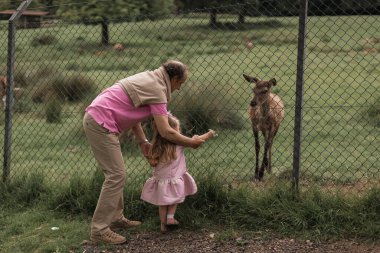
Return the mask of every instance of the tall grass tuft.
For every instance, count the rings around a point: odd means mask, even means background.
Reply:
[[[32,46],[34,47],[46,45],[51,45],[56,43],[57,42],[57,38],[54,35],[50,34],[44,34],[34,37],[31,43]]]
[[[90,180],[77,176],[72,177],[68,185],[62,185],[56,188],[53,195],[49,198],[48,204],[49,208],[65,213],[70,214],[84,214],[91,215],[95,209],[97,201],[104,178],[102,174],[99,170],[96,170]]]
[[[373,188],[361,199],[357,201],[357,207],[356,211],[357,215],[356,218],[358,221],[355,223],[360,225],[355,226],[355,231],[360,237],[373,239],[380,238],[380,188]]]
[[[47,204],[49,208],[68,215],[79,214],[92,215],[95,209],[104,179],[103,173],[98,168],[93,174],[91,178],[87,179],[77,176],[72,177],[68,185],[62,185],[56,188],[50,196]],[[152,216],[156,215],[157,211],[155,207],[142,201],[140,198],[141,193],[140,188],[130,188],[127,182],[124,191],[125,214],[136,219],[144,219],[148,216],[152,217]]]
[[[27,113],[31,111],[32,105],[30,99],[26,97],[22,98],[13,105],[13,109],[15,113]]]
[[[372,215],[380,217],[380,189],[378,188],[374,188],[370,190],[366,196],[360,200],[359,206],[360,206],[362,210],[360,211],[366,211],[370,213]]]
[[[62,106],[62,101],[61,101],[55,97],[51,98],[50,98],[46,106],[46,122],[49,123],[59,123],[61,122]]]
[[[214,223],[221,225],[228,224],[230,220],[226,221],[226,220],[213,219],[219,216],[228,206],[230,202],[229,198],[229,194],[227,190],[223,187],[223,183],[219,181],[217,175],[213,174],[209,174],[197,179],[198,191],[194,196],[187,197],[185,202],[179,205],[177,215],[184,225],[185,223],[187,227],[195,228],[199,228],[206,224],[210,224]]]
[[[159,221],[158,214],[158,207],[155,206],[145,202],[140,199],[141,193],[142,183],[141,185],[141,189],[140,187],[134,188],[129,187],[128,182],[127,184],[124,191],[124,207],[125,213],[128,217],[126,218],[131,218],[140,220],[145,221],[149,220],[154,219],[158,222]]]
[[[44,182],[44,175],[37,173],[31,173],[30,175],[12,179],[6,182],[0,181],[0,206],[4,205],[6,207],[15,208],[28,207],[32,206],[40,201],[44,195],[48,192],[48,188]]]
[[[369,119],[370,123],[376,127],[380,127],[380,98],[378,99],[377,99],[375,103],[374,103],[368,108],[367,115]]]

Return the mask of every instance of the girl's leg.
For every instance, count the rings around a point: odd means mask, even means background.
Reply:
[[[168,211],[168,206],[159,206],[159,215],[161,223],[165,223],[164,224],[166,223],[166,218]]]
[[[167,209],[166,222],[167,225],[179,225],[179,223],[174,217],[176,211],[177,205],[178,204],[173,204],[175,205],[169,205]]]
[[[167,220],[168,206],[159,206],[159,215],[161,223],[160,228],[161,232],[165,232],[167,231],[166,224]]]

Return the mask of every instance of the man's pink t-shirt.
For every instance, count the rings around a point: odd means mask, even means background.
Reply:
[[[113,133],[120,133],[124,130],[132,128],[135,125],[152,115],[167,115],[167,104],[165,103],[144,105],[136,108],[126,93],[120,85],[121,84],[115,84],[105,90],[95,98],[91,104],[85,110],[97,123],[108,130]]]

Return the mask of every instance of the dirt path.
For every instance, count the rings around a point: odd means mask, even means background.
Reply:
[[[235,237],[232,239],[219,239],[215,232],[209,231],[192,231],[178,230],[163,234],[156,232],[140,232],[129,235],[127,244],[107,247],[87,246],[83,246],[82,251],[84,253],[172,253],[176,252],[183,253],[233,253],[237,252],[262,253],[380,253],[380,242],[374,244],[360,243],[353,241],[340,241],[332,243],[318,243],[311,241],[301,241],[289,238],[282,239],[276,238],[263,238],[259,236],[252,236]]]

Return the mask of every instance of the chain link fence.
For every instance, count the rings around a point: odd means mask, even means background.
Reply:
[[[153,21],[148,18],[109,20],[103,31],[101,24],[71,22],[58,19],[31,25],[31,30],[18,27],[15,39],[14,100],[12,111],[11,145],[2,147],[3,155],[8,147],[11,151],[9,179],[41,172],[49,183],[56,184],[65,183],[75,176],[89,178],[98,169],[81,127],[84,110],[98,93],[118,80],[145,70],[155,69],[168,59],[179,59],[189,66],[190,73],[188,81],[180,91],[175,94],[169,106],[170,111],[181,119],[184,135],[200,134],[212,127],[219,135],[196,150],[188,149],[186,153],[188,169],[195,178],[213,174],[230,186],[263,187],[294,180],[293,163],[297,68],[298,46],[299,19],[298,12],[276,12],[278,5],[270,1],[264,6],[233,5],[213,10],[199,10],[176,15],[167,15]],[[347,8],[334,15],[327,6],[320,5],[320,12],[307,17],[302,113],[302,125],[299,185],[301,189],[316,185],[328,190],[343,190],[356,193],[378,184],[380,180],[380,86],[379,82],[380,16],[354,13]],[[254,84],[245,81],[243,73],[267,81],[273,78],[277,81],[272,91],[283,99],[285,116],[272,143],[272,173],[265,171],[262,182],[253,181],[255,170],[255,143],[248,111],[253,95]],[[151,168],[140,154],[131,134],[127,132],[120,136],[129,180],[141,184],[150,176]],[[8,24],[5,20],[0,25],[1,34],[0,40],[0,74],[4,83],[7,73],[7,36]],[[263,159],[264,140],[260,132],[261,152],[259,156],[260,164]],[[367,1],[368,8],[379,8],[379,2]],[[1,111],[2,125],[6,123],[4,103]],[[3,144],[7,134],[2,126],[1,138]],[[6,97],[6,86],[2,86],[3,103]],[[295,11],[300,7],[284,0]],[[109,37],[109,44],[104,43],[105,36]],[[149,136],[149,121],[145,125]],[[314,12],[319,6],[312,5]]]

